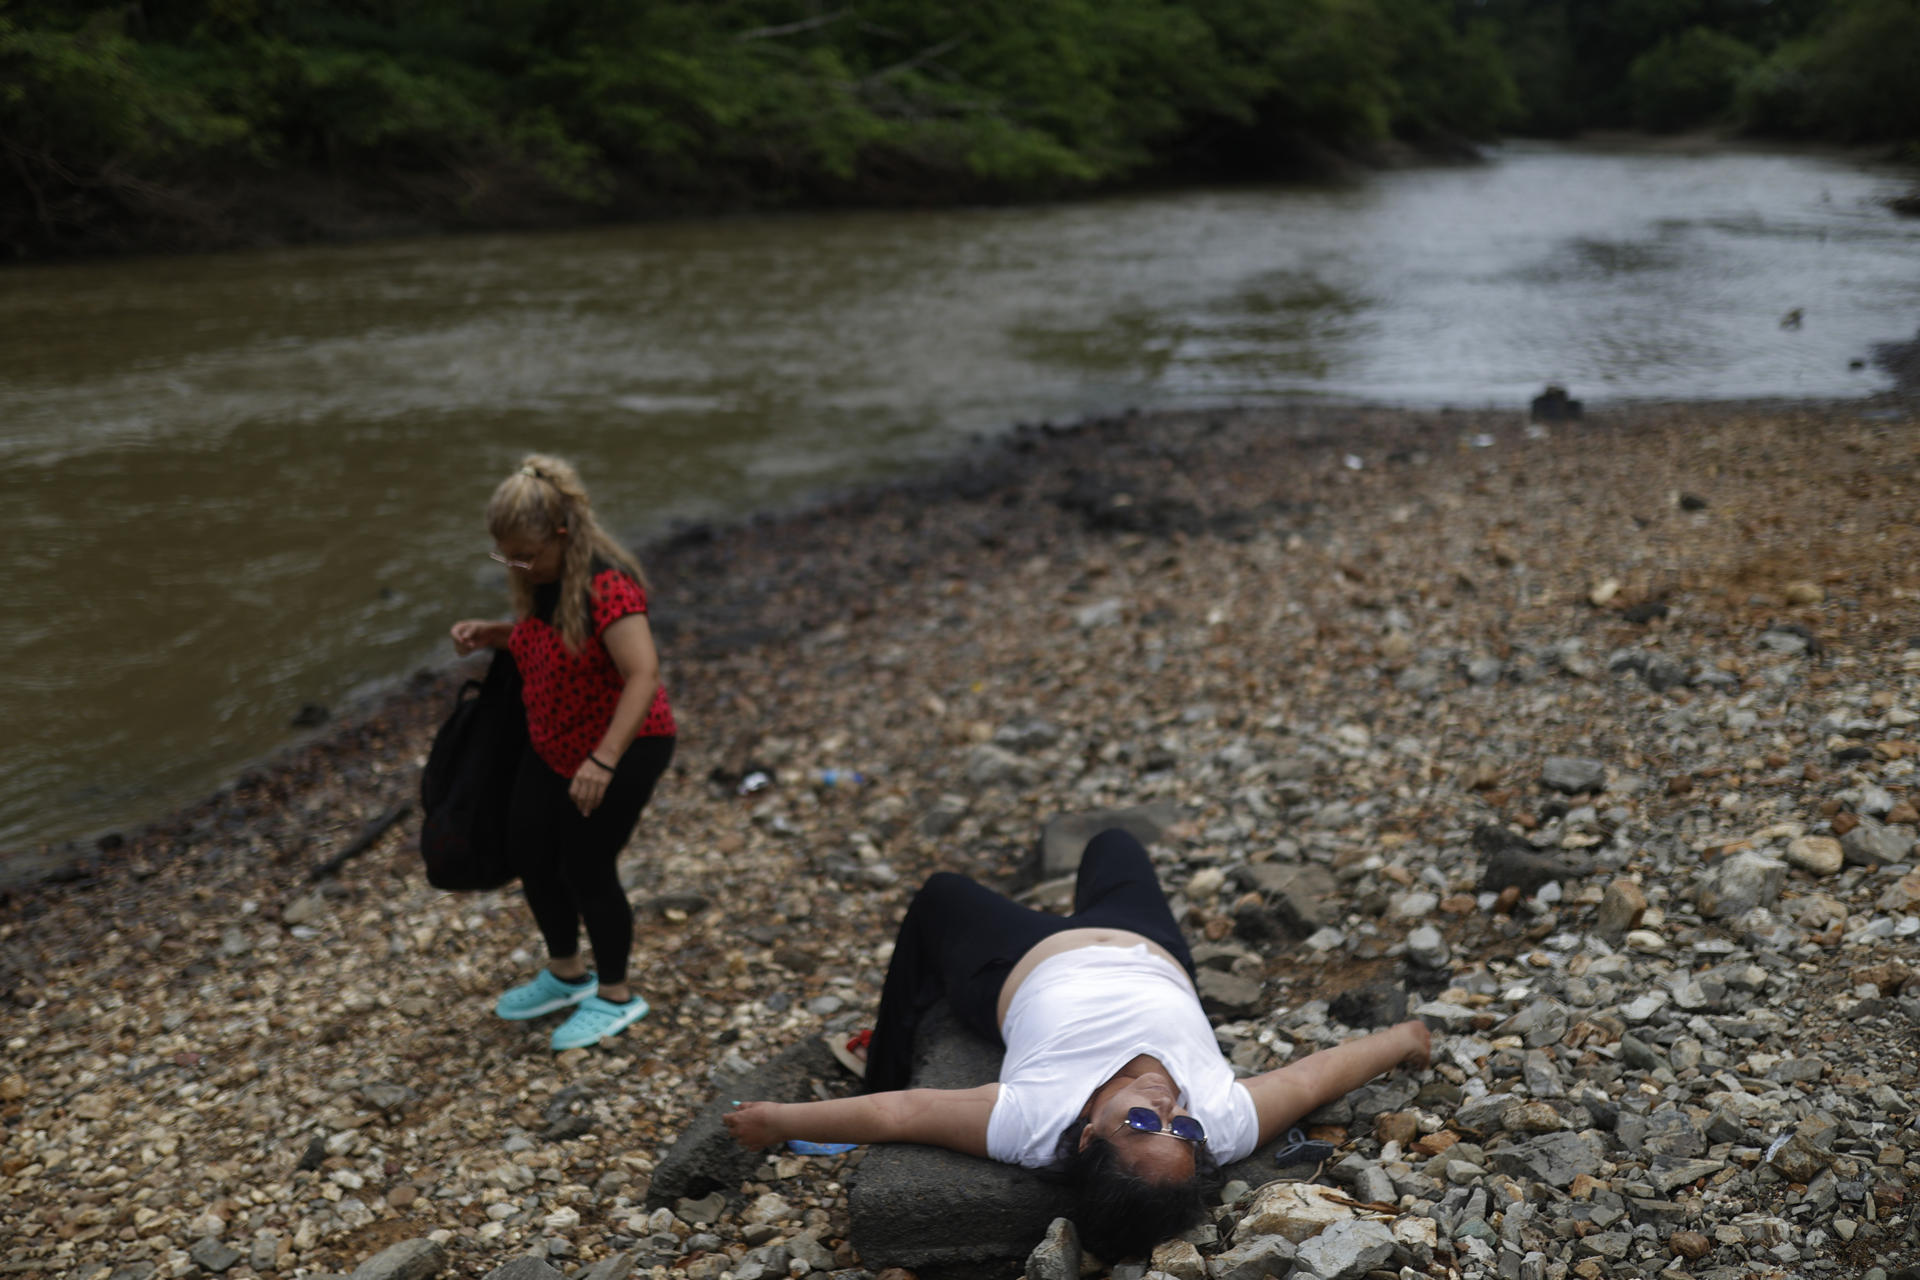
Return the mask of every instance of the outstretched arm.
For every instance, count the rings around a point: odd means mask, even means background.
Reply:
[[[743,1145],[757,1149],[795,1138],[821,1142],[911,1142],[937,1146],[985,1158],[987,1125],[999,1088],[997,1083],[961,1090],[921,1089],[882,1092],[820,1102],[796,1103],[747,1102],[723,1116],[730,1133]]]
[[[1259,1125],[1259,1144],[1264,1145],[1287,1131],[1305,1115],[1401,1065],[1420,1070],[1428,1064],[1431,1047],[1431,1035],[1423,1022],[1411,1020],[1329,1049],[1317,1051],[1300,1060],[1243,1081],[1255,1104]]]

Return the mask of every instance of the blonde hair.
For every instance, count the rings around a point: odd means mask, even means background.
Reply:
[[[565,531],[568,536],[563,558],[555,623],[569,649],[577,651],[589,636],[588,602],[592,589],[593,563],[597,559],[620,568],[646,588],[648,583],[637,559],[596,522],[587,493],[574,468],[562,459],[532,453],[496,488],[487,506],[487,526],[496,543],[517,537],[547,540]],[[509,573],[511,603],[517,619],[527,617],[533,610],[533,591],[522,573]]]

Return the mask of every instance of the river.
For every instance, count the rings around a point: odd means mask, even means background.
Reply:
[[[9,676],[0,686],[0,849],[20,850],[138,823],[201,795],[289,738],[303,704],[337,705],[447,653],[449,620],[503,606],[480,515],[491,485],[530,447],[574,458],[614,528],[641,539],[684,519],[723,518],[790,503],[822,488],[905,473],[1017,420],[1306,396],[1430,405],[1520,405],[1547,380],[1589,400],[1861,397],[1888,385],[1878,370],[1849,368],[1879,342],[1912,338],[1920,317],[1920,226],[1883,206],[1912,175],[1833,154],[1526,145],[1499,148],[1486,165],[1388,172],[1343,185],[1186,190],[1036,207],[741,217],[551,233],[446,237],[324,248],[6,268],[0,278],[0,496],[15,520],[0,570]]]

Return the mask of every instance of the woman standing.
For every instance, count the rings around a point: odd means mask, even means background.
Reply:
[[[511,860],[549,953],[549,964],[530,981],[503,993],[494,1010],[502,1018],[522,1021],[570,1007],[575,1011],[551,1036],[555,1051],[594,1045],[642,1018],[650,1006],[627,986],[633,915],[618,875],[617,860],[673,753],[676,732],[649,627],[645,578],[635,558],[597,524],[579,475],[564,460],[532,454],[496,488],[486,511],[494,559],[508,566],[513,622],[464,619],[451,628],[455,647],[462,655],[482,647],[509,648],[521,676],[530,740],[513,785],[508,836]],[[588,970],[578,942],[582,921],[599,971]]]

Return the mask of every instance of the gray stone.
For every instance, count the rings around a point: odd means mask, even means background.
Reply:
[[[790,1258],[802,1261],[813,1271],[830,1271],[834,1269],[837,1261],[833,1251],[822,1244],[814,1232],[800,1232],[786,1240],[785,1247]]]
[[[1639,926],[1649,905],[1644,893],[1636,883],[1625,879],[1615,879],[1605,890],[1596,916],[1595,931],[1599,936],[1616,943],[1629,931]]]
[[[1646,685],[1655,692],[1663,692],[1670,688],[1684,686],[1689,682],[1686,668],[1665,654],[1654,654],[1647,657],[1645,667],[1641,674]]]
[[[396,1243],[360,1263],[351,1274],[350,1280],[429,1280],[447,1266],[448,1256],[443,1246],[429,1239],[417,1238]]]
[[[1402,692],[1418,696],[1425,696],[1432,693],[1444,680],[1445,674],[1440,667],[1429,664],[1413,664],[1402,670],[1394,681],[1395,688]]]
[[[1548,756],[1543,763],[1540,779],[1544,786],[1570,795],[1604,790],[1606,783],[1606,767],[1604,762],[1588,758],[1565,756]]]
[[[1475,847],[1488,859],[1478,890],[1497,894],[1509,887],[1517,887],[1523,894],[1532,895],[1545,885],[1554,882],[1565,883],[1580,874],[1572,864],[1538,852],[1522,837],[1497,824],[1485,823],[1474,829],[1472,840]]]
[[[1026,1260],[1025,1273],[1027,1280],[1079,1280],[1083,1254],[1077,1231],[1072,1222],[1064,1217],[1056,1217],[1049,1225],[1045,1235]]]
[[[1044,825],[1039,839],[1037,879],[1049,880],[1072,874],[1076,871],[1087,843],[1102,831],[1115,828],[1126,831],[1145,845],[1151,845],[1160,839],[1167,828],[1178,822],[1182,815],[1178,806],[1169,801],[1128,808],[1099,810],[1058,815]]]
[[[225,1272],[241,1260],[242,1255],[215,1237],[208,1236],[198,1241],[187,1251],[190,1259],[205,1270],[217,1273]]]
[[[673,1213],[684,1222],[694,1225],[709,1225],[718,1221],[727,1210],[727,1200],[724,1191],[714,1190],[701,1197],[681,1197],[673,1203]]]
[[[282,908],[280,918],[282,923],[288,926],[306,924],[311,925],[322,919],[327,912],[327,899],[317,892],[306,894],[292,900]]]
[[[1503,673],[1504,665],[1501,660],[1490,655],[1480,654],[1467,660],[1464,667],[1467,678],[1476,685],[1489,685],[1497,682]]]
[[[572,1280],[627,1280],[635,1268],[636,1258],[633,1251],[623,1250],[592,1264],[576,1276]],[[784,1275],[785,1271],[784,1263],[778,1270]]]
[[[898,1266],[914,1270],[976,1267],[982,1263],[1026,1259],[1054,1219],[1066,1216],[1070,1205],[1062,1189],[1025,1170],[933,1147],[883,1143],[870,1148],[849,1179],[850,1243],[870,1269]],[[923,1017],[917,1032],[911,1081],[915,1087],[965,1088],[996,1079],[1000,1049],[957,1024],[942,1004]]]
[[[361,1098],[367,1105],[385,1112],[398,1112],[420,1100],[420,1094],[410,1086],[391,1082],[381,1081],[364,1084],[358,1091]]]
[[[1797,630],[1782,628],[1769,628],[1758,635],[1754,642],[1757,647],[1772,652],[1791,655],[1807,653],[1813,643],[1810,637]]]
[[[1203,1007],[1209,1014],[1237,1018],[1263,1013],[1267,1007],[1262,995],[1262,984],[1257,980],[1219,969],[1202,969],[1199,973],[1196,986]]]
[[[1556,1001],[1544,998],[1536,1000],[1500,1025],[1499,1030],[1501,1034],[1520,1036],[1530,1050],[1559,1042],[1567,1033],[1571,1024],[1568,1010]]]
[[[764,1156],[735,1142],[722,1121],[732,1099],[786,1101],[813,1100],[811,1079],[834,1079],[840,1068],[822,1042],[807,1036],[767,1063],[730,1084],[696,1116],[652,1173],[646,1203],[650,1208],[669,1207],[678,1199],[700,1197],[714,1191],[731,1192],[758,1167]]]
[[[1512,1177],[1530,1178],[1563,1190],[1580,1174],[1596,1175],[1605,1154],[1605,1144],[1597,1134],[1560,1132],[1542,1135],[1491,1153],[1489,1159],[1493,1168]]]
[[[1331,1224],[1323,1231],[1296,1247],[1295,1257],[1296,1273],[1326,1280],[1357,1280],[1368,1272],[1384,1265],[1394,1254],[1394,1238],[1388,1226],[1371,1219],[1352,1219]]]
[[[1718,1107],[1710,1114],[1703,1133],[1710,1143],[1737,1143],[1745,1140],[1747,1133],[1745,1122],[1736,1114],[1723,1107]]]
[[[1627,1201],[1633,1221],[1637,1224],[1650,1224],[1658,1228],[1673,1228],[1687,1221],[1692,1215],[1686,1206],[1674,1201],[1643,1197],[1630,1197]]]
[[[1320,865],[1266,862],[1247,865],[1234,871],[1236,880],[1260,891],[1264,896],[1265,913],[1274,927],[1260,932],[1271,935],[1251,938],[1255,942],[1302,939],[1337,922],[1339,913],[1333,906],[1338,901],[1339,887],[1331,872]],[[1236,916],[1236,930],[1242,927]]]
[[[1082,631],[1117,624],[1123,616],[1125,601],[1117,597],[1111,597],[1078,608],[1072,613],[1076,624]]]
[[[1370,1119],[1385,1112],[1399,1111],[1412,1104],[1419,1090],[1418,1082],[1406,1075],[1402,1074],[1382,1079],[1377,1079],[1349,1092],[1347,1097],[1350,1102],[1352,1115],[1361,1119]]]
[[[1905,862],[1914,849],[1915,836],[1900,827],[1887,825],[1870,816],[1861,816],[1857,825],[1847,832],[1840,840],[1845,862],[1852,865],[1874,866]]]
[[[1523,1062],[1522,1077],[1529,1093],[1536,1099],[1558,1098],[1564,1095],[1566,1091],[1564,1082],[1554,1061],[1542,1049],[1529,1050]]]
[[[1648,1163],[1648,1180],[1661,1194],[1669,1194],[1676,1189],[1713,1174],[1725,1167],[1725,1161],[1662,1155],[1653,1157]]]
[[[1284,1277],[1293,1265],[1297,1247],[1283,1236],[1271,1235],[1258,1237],[1236,1245],[1209,1260],[1207,1269],[1211,1280],[1263,1280],[1267,1277]]]
[[[1060,741],[1061,731],[1057,726],[1043,719],[1030,717],[1006,723],[994,731],[993,740],[995,744],[1016,752],[1026,752],[1046,748]]]
[[[972,748],[966,758],[965,775],[968,783],[976,787],[987,787],[1001,785],[1022,785],[1032,780],[1039,772],[1037,764],[1028,758],[994,745],[982,743]]]
[[[1505,1112],[1521,1100],[1509,1093],[1501,1092],[1466,1100],[1457,1109],[1453,1118],[1455,1127],[1471,1136],[1486,1136],[1497,1132],[1503,1127]]]
[[[1675,1108],[1666,1108],[1641,1116],[1622,1114],[1615,1131],[1622,1144],[1633,1153],[1646,1156],[1663,1155],[1694,1157],[1702,1155],[1706,1147],[1705,1138],[1685,1113]]]
[[[1399,1196],[1392,1178],[1380,1165],[1365,1161],[1361,1167],[1351,1173],[1349,1183],[1356,1199],[1375,1204],[1394,1204]]]
[[[1751,852],[1742,852],[1722,859],[1713,869],[1698,895],[1698,903],[1703,914],[1713,917],[1728,918],[1743,915],[1757,907],[1771,907],[1779,898],[1788,869],[1785,863]]]
[[[956,828],[969,811],[971,803],[967,797],[953,794],[943,794],[937,798],[921,817],[919,827],[922,834],[932,837],[944,836]]]
[[[1582,1238],[1577,1242],[1576,1252],[1585,1256],[1594,1256],[1617,1262],[1625,1258],[1632,1240],[1631,1234],[1626,1232],[1600,1232]]]
[[[1485,1177],[1487,1169],[1483,1166],[1467,1160],[1455,1158],[1444,1158],[1443,1174],[1447,1182],[1454,1185],[1473,1185]]]
[[[1619,1045],[1620,1058],[1628,1066],[1641,1071],[1653,1072],[1670,1069],[1663,1055],[1648,1042],[1632,1034],[1622,1035]]]
[[[1419,967],[1430,971],[1446,969],[1450,960],[1450,950],[1444,937],[1437,928],[1429,925],[1422,925],[1410,931],[1406,940],[1407,958]]]
[[[1327,1013],[1330,1019],[1354,1028],[1380,1028],[1389,1027],[1407,1019],[1408,993],[1403,985],[1393,981],[1378,980],[1344,990],[1328,1000]]]
[[[1413,1015],[1428,1023],[1430,1027],[1450,1033],[1461,1033],[1471,1030],[1479,1011],[1464,1005],[1437,1000],[1424,1002],[1411,1009]]]
[[[1810,1082],[1817,1081],[1825,1074],[1827,1067],[1826,1061],[1817,1056],[1784,1058],[1774,1064],[1767,1074],[1768,1079],[1781,1083]]]
[[[551,1266],[541,1257],[530,1254],[522,1254],[488,1273],[484,1280],[564,1280],[563,1274]]]

